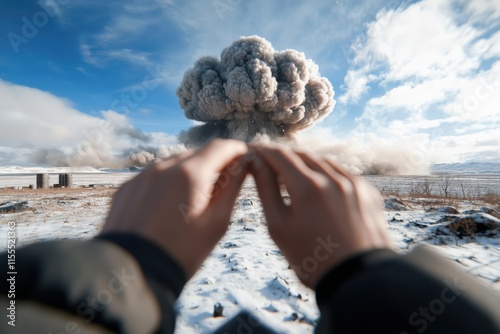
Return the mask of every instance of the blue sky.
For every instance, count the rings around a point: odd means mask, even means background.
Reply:
[[[105,155],[146,145],[143,136],[148,137],[147,146],[175,145],[176,135],[192,125],[179,107],[175,91],[184,73],[200,55],[217,55],[240,36],[256,34],[268,39],[276,50],[291,48],[301,51],[318,64],[322,75],[333,83],[337,103],[333,112],[309,133],[319,133],[332,142],[368,147],[382,143],[388,148],[404,144],[431,162],[500,161],[500,31],[500,3],[496,0],[351,1],[239,0],[161,0],[147,1],[43,0],[38,1],[4,0],[0,5],[0,165],[29,163],[32,150],[57,149],[65,152],[86,149],[85,142],[104,144],[98,151],[89,153],[105,160]]]

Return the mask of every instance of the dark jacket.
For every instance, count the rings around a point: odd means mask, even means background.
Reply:
[[[88,241],[59,241],[39,243],[15,250],[15,274],[7,274],[0,284],[0,306],[4,314],[0,323],[0,333],[106,333],[110,332],[129,333],[172,333],[175,326],[174,304],[186,282],[185,275],[179,265],[160,248],[138,236],[125,234],[111,234]],[[316,333],[500,333],[500,298],[497,292],[464,273],[448,260],[441,258],[425,247],[419,247],[407,255],[399,255],[389,250],[375,250],[354,256],[331,270],[316,287],[316,297],[321,313],[321,318],[316,329]],[[246,325],[245,332],[258,333],[272,332],[264,325],[255,322]],[[229,333],[242,331],[230,323],[217,332]],[[2,261],[7,265],[7,253],[2,253]],[[11,316],[13,304],[15,308],[15,319]]]

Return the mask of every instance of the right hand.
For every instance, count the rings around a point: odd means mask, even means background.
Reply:
[[[305,152],[296,152],[289,148],[278,146],[273,147],[253,145],[256,154],[252,169],[271,236],[283,253],[302,282],[312,289],[331,268],[350,256],[367,250],[393,247],[382,212],[382,202],[380,193],[363,179],[349,174],[327,159]],[[279,187],[284,185],[291,198],[291,205],[284,204]]]

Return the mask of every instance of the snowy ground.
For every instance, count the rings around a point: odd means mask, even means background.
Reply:
[[[229,231],[219,243],[196,276],[192,278],[185,288],[177,306],[179,313],[177,333],[205,333],[220,325],[243,308],[249,309],[266,322],[286,333],[310,333],[319,315],[315,302],[314,292],[301,285],[279,250],[269,237],[253,182],[250,178],[245,184],[236,204]],[[404,197],[386,200],[388,228],[397,246],[404,252],[421,243],[427,243],[471,273],[500,291],[500,224],[493,229],[470,237],[466,236],[459,238],[443,226],[451,220],[466,217],[495,220],[500,208],[482,203],[462,200],[444,201]],[[105,217],[114,188],[92,188],[34,190],[0,189],[0,209],[3,202],[27,201],[28,209],[20,212],[0,214],[0,249],[5,250],[7,243],[7,222],[16,221],[18,236],[18,246],[41,240],[76,238],[90,238],[97,233]],[[136,174],[130,173],[95,174],[86,172],[85,174],[75,174],[74,179],[76,184],[100,184],[115,187]],[[25,186],[34,177],[12,173],[0,176],[0,188],[9,186]],[[409,182],[407,178],[379,178],[369,179],[379,187],[401,185]],[[486,178],[487,185],[481,187],[498,191],[500,176]],[[213,309],[218,302],[224,307],[223,317],[213,318]],[[458,212],[446,207],[451,204]]]

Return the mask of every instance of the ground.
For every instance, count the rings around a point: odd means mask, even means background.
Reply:
[[[268,234],[265,221],[252,179],[247,179],[236,203],[228,232],[215,248],[198,273],[188,282],[176,306],[179,313],[177,328],[177,333],[203,333],[217,327],[244,307],[283,333],[311,333],[319,315],[315,302],[314,292],[302,285]],[[397,247],[403,254],[422,242],[429,245],[467,271],[495,289],[500,290],[500,223],[497,219],[499,208],[489,203],[457,199],[449,200],[401,195],[396,197],[386,196],[385,205],[388,228]],[[20,211],[0,214],[0,234],[1,250],[5,250],[7,243],[7,222],[16,222],[18,237],[18,247],[36,241],[59,239],[89,239],[98,232],[105,218],[115,187],[135,174],[120,174],[75,176],[75,181],[79,186],[90,180],[106,187],[38,190],[20,189],[0,189],[0,210],[4,202],[17,203],[26,201]],[[219,303],[223,306],[222,317],[213,318],[214,306]],[[461,224],[454,232],[445,226],[455,221]],[[9,176],[0,177],[0,186],[4,185]],[[386,185],[393,185],[397,182],[389,178]],[[382,179],[377,178],[374,183],[379,187]],[[472,227],[462,222],[474,222]]]

